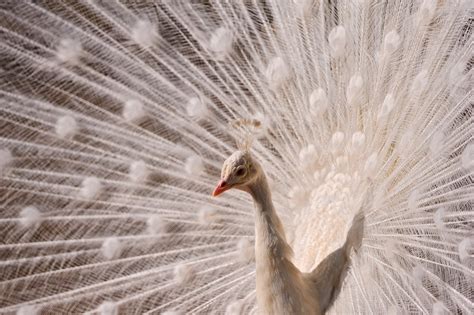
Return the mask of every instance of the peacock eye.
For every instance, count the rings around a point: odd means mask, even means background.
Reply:
[[[236,170],[235,174],[240,177],[244,175],[245,175],[246,171],[244,167],[240,167]]]

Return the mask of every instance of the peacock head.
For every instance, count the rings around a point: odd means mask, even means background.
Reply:
[[[247,186],[255,180],[260,174],[258,162],[254,161],[250,154],[247,150],[240,150],[233,153],[223,164],[221,172],[221,179],[212,194],[213,196],[217,196],[223,193],[223,192],[232,188],[248,191]]]

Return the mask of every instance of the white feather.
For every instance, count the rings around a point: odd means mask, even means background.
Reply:
[[[271,89],[275,90],[281,86],[285,82],[286,82],[290,75],[290,70],[287,63],[280,57],[273,57],[269,62],[265,71],[266,78],[269,85]]]
[[[144,118],[146,114],[146,113],[143,102],[140,101],[140,100],[132,99],[131,100],[127,100],[124,104],[122,114],[123,118],[128,122],[135,123],[140,123]]]
[[[190,282],[195,276],[195,270],[190,266],[183,264],[178,264],[174,269],[174,279],[178,284],[183,285],[188,285]]]
[[[242,314],[243,305],[243,301],[241,301],[237,300],[229,304],[226,308],[225,315],[238,315]]]
[[[196,155],[192,155],[187,158],[185,162],[185,169],[186,173],[190,175],[199,176],[204,170],[204,166],[202,158]]]
[[[253,244],[247,239],[240,239],[237,244],[237,251],[239,260],[243,262],[250,262],[254,260],[255,258],[255,248]]]
[[[234,40],[234,36],[233,32],[229,29],[225,27],[220,27],[214,31],[211,36],[209,43],[209,49],[214,53],[216,57],[220,59],[224,59],[231,51]]]
[[[158,26],[145,19],[141,19],[136,22],[133,26],[131,30],[131,37],[133,41],[145,48],[149,48],[155,44],[158,38]]]
[[[118,309],[116,303],[110,301],[106,301],[101,304],[98,309],[98,313],[101,315],[117,315],[118,313]]]
[[[96,177],[92,176],[93,177],[88,177],[83,179],[80,190],[79,195],[81,197],[88,200],[91,200],[97,197],[100,193],[102,189],[102,184],[100,180]]]
[[[331,47],[331,52],[334,57],[339,57],[343,55],[345,51],[346,45],[346,31],[344,27],[340,25],[335,27],[334,27],[329,34],[328,38],[330,49]]]
[[[56,123],[55,130],[58,137],[61,138],[65,138],[65,139],[74,137],[78,130],[78,125],[74,117],[70,116],[63,116],[57,119]]]
[[[26,228],[27,228],[31,227],[40,222],[41,218],[41,213],[36,206],[27,206],[21,210],[20,215],[21,221],[20,221],[22,226]]]
[[[66,38],[61,40],[57,48],[56,55],[59,62],[63,63],[67,63],[72,65],[76,65],[79,63],[80,59],[83,54],[82,46],[80,41],[70,38]]]
[[[400,37],[397,32],[392,30],[385,35],[384,42],[384,46],[383,46],[385,54],[390,54],[394,52],[398,47],[400,42]]]
[[[198,120],[203,119],[208,115],[208,110],[205,104],[201,99],[197,97],[192,97],[188,102],[186,107],[186,111],[189,116],[193,118]]]
[[[237,300],[241,314],[256,314],[256,277],[255,252],[255,220],[253,203],[243,192],[233,189],[216,198],[210,196],[220,178],[221,164],[243,139],[253,140],[249,150],[271,181],[272,199],[294,254],[292,260],[298,269],[309,272],[343,243],[354,213],[364,204],[365,230],[361,248],[351,255],[351,267],[329,314],[441,313],[468,314],[473,310],[472,209],[474,161],[472,91],[472,1],[401,0],[387,1],[275,1],[10,1],[0,9],[2,74],[0,89],[0,213],[1,245],[0,313],[9,314],[36,307],[43,313],[98,313],[103,302],[112,300],[112,312],[158,314],[174,310],[187,314],[224,313]],[[261,127],[234,127],[236,121],[258,120]],[[373,195],[371,202],[363,203],[367,195]],[[37,211],[21,212],[33,205]]]
[[[26,305],[21,307],[17,310],[16,315],[35,315],[39,314],[40,309],[38,306],[32,305]]]
[[[119,239],[118,239],[114,237],[109,237],[104,240],[101,250],[104,257],[109,260],[114,259],[119,257],[122,251],[122,245]]]
[[[198,215],[198,219],[201,224],[209,224],[213,223],[218,220],[218,214],[216,210],[216,209],[208,207],[209,206],[205,206],[201,208],[200,207]]]
[[[317,117],[324,113],[327,109],[328,107],[328,101],[326,93],[322,88],[317,88],[319,89],[316,89],[311,93],[309,98],[310,110],[313,115]]]
[[[146,164],[143,160],[138,160],[140,161],[134,161],[130,164],[129,171],[129,177],[132,182],[138,183],[142,183],[146,181],[148,176],[149,176],[149,171]]]
[[[161,216],[157,215],[153,215],[149,217],[147,221],[148,231],[152,234],[166,233],[168,230],[168,225],[166,221]]]

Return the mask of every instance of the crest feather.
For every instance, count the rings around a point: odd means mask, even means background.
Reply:
[[[238,119],[230,123],[238,132],[236,136],[237,140],[237,145],[240,150],[249,151],[251,147],[256,134],[258,129],[260,129],[261,125],[262,125],[260,121],[256,119]]]

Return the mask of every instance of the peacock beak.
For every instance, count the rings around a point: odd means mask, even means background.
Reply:
[[[220,180],[218,184],[214,190],[212,194],[213,197],[217,196],[221,194],[225,191],[231,188],[231,186],[227,184],[225,180]]]

